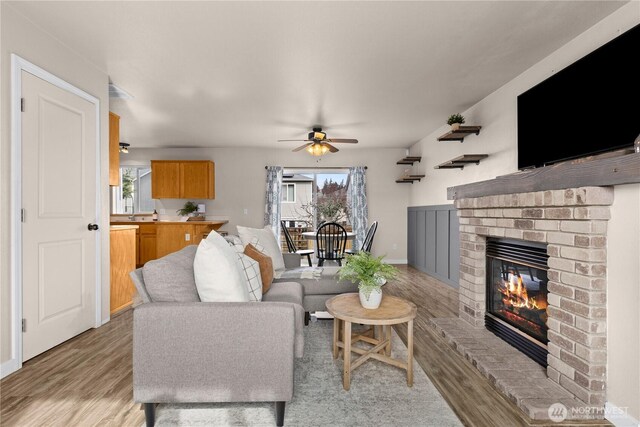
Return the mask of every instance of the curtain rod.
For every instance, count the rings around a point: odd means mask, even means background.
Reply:
[[[315,167],[309,166],[301,167],[283,166],[283,169],[324,169],[328,170],[335,169],[347,169],[350,167]],[[364,165],[365,170],[369,168],[365,166]],[[265,165],[265,169],[269,168]]]

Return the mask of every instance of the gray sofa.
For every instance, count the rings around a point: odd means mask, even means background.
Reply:
[[[309,316],[310,312],[321,311],[326,311],[325,302],[333,296],[344,293],[358,292],[358,284],[347,281],[338,281],[336,275],[339,267],[329,267],[325,266],[321,267],[301,267],[300,262],[301,258],[299,254],[291,253],[283,253],[286,271],[280,273],[279,277],[274,279],[275,283],[295,281],[303,286],[304,290],[303,306],[305,311],[305,326],[309,321]]]
[[[304,289],[299,283],[284,281],[275,282],[263,297],[263,302],[223,303],[199,302],[193,276],[193,262],[197,246],[191,246],[146,264],[144,268],[130,272],[143,304],[134,309],[133,354],[133,392],[135,401],[144,404],[147,427],[155,424],[155,404],[162,403],[276,401],[276,423],[283,426],[285,403],[293,398],[294,358],[303,356]]]

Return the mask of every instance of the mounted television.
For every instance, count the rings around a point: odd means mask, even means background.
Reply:
[[[640,133],[640,69],[638,65],[640,57],[640,24],[633,28],[520,95],[517,100],[518,122],[518,169],[538,167],[570,159],[631,146]]]

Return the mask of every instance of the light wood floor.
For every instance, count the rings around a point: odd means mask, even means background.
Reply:
[[[22,370],[0,381],[0,425],[5,426],[141,426],[144,422],[143,412],[132,400],[132,311],[128,310],[99,329],[89,331],[25,363]],[[446,343],[427,322],[431,317],[453,317],[457,315],[458,295],[456,290],[410,267],[402,266],[399,280],[385,285],[385,291],[412,300],[419,308],[414,324],[415,347],[414,354],[416,360],[465,425],[483,427],[487,426],[508,427],[535,425],[563,425],[554,423],[532,423],[510,402],[503,398],[477,370]],[[398,327],[398,333],[406,343],[405,331]],[[583,423],[582,425],[610,425],[605,423]]]

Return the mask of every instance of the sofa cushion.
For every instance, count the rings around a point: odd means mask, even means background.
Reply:
[[[193,265],[193,269],[197,290],[201,300],[207,302],[249,302],[249,294],[247,280],[237,253],[229,245],[224,238],[216,232],[211,232],[207,238],[202,240],[197,249]]]
[[[294,269],[285,270],[274,282],[291,281],[295,281],[300,283],[304,288],[304,295],[333,295],[358,291],[358,285],[349,281],[338,281],[337,273],[340,267],[302,267]]]
[[[273,283],[269,292],[263,295],[263,302],[287,302],[303,305],[304,291],[301,284],[294,282],[279,282],[277,283]]]
[[[272,259],[274,272],[285,268],[283,256],[280,247],[271,227],[267,226],[261,229],[249,228],[250,227],[237,226],[238,231],[240,238],[245,246],[249,244],[262,246],[264,250],[258,248]]]
[[[262,300],[263,288],[259,263],[244,253],[237,253],[243,268],[243,271],[247,280],[249,296],[250,301],[259,302]]]
[[[195,302],[200,301],[195,281],[193,264],[195,255],[197,248],[194,244],[159,259],[148,261],[142,268],[142,274],[144,281],[144,286],[150,300],[154,302]]]
[[[244,253],[259,263],[262,287],[262,292],[263,294],[267,293],[272,283],[274,278],[273,267],[271,258],[258,250],[251,244],[249,244],[244,248]]]

